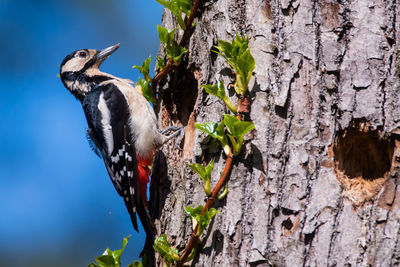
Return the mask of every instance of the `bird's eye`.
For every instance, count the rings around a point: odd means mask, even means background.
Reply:
[[[85,51],[81,51],[80,53],[79,51],[79,57],[82,57],[83,58],[87,56],[87,53]]]

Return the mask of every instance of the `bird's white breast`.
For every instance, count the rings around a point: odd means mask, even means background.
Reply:
[[[114,79],[113,80],[109,80],[102,83],[99,85],[104,85],[111,82],[116,85],[126,98],[129,107],[130,117],[129,125],[133,136],[133,141],[135,145],[136,153],[139,157],[146,158],[150,156],[154,149],[155,140],[158,134],[157,129],[156,117],[153,109],[149,103],[131,84],[124,80]]]

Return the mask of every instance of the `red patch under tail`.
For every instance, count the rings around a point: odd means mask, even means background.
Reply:
[[[152,165],[153,161],[153,152],[150,157],[146,158],[137,157],[138,168],[139,182],[140,197],[146,208],[148,208],[147,197],[147,185],[149,181],[149,177],[151,173],[150,166]]]

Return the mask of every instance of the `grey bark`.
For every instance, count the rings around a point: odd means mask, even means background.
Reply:
[[[214,142],[194,128],[194,122],[221,122],[222,114],[229,112],[220,100],[203,92],[200,84],[213,84],[220,80],[226,85],[234,81],[230,68],[221,57],[210,52],[218,39],[231,40],[235,34],[246,35],[250,38],[250,48],[257,64],[250,87],[252,106],[249,118],[255,125],[255,130],[246,136],[245,145],[233,168],[228,185],[229,191],[225,200],[218,202],[216,206],[220,211],[202,237],[202,248],[198,257],[192,262],[193,266],[394,266],[400,263],[400,242],[399,155],[398,135],[400,127],[399,87],[399,3],[395,1],[306,1],[219,0],[205,2],[196,22],[196,27],[187,46],[189,52],[184,61],[164,82],[160,115],[160,125],[179,124],[187,126],[183,151],[177,151],[172,144],[163,149],[168,171],[158,189],[160,199],[153,210],[158,232],[167,234],[171,243],[182,250],[191,234],[192,224],[184,210],[187,205],[194,206],[204,203],[205,197],[200,179],[188,167],[188,163],[207,163],[215,156],[216,162],[213,173],[214,185],[226,159]],[[171,29],[177,25],[169,11],[163,14],[163,24]],[[227,89],[233,102],[237,101],[233,93]]]

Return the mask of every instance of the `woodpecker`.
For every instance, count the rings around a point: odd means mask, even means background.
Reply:
[[[118,194],[123,198],[131,219],[133,227],[138,231],[136,216],[137,213],[148,236],[154,237],[154,227],[146,210],[147,206],[147,184],[149,180],[150,168],[155,152],[159,147],[178,133],[178,127],[171,128],[175,133],[167,136],[157,130],[156,121],[156,116],[153,109],[146,99],[132,86],[132,82],[127,79],[122,79],[100,71],[99,67],[105,59],[119,48],[120,43],[102,50],[86,49],[77,50],[65,57],[60,66],[60,76],[65,87],[81,102],[88,125],[87,132],[93,147],[102,157],[111,180]]]

